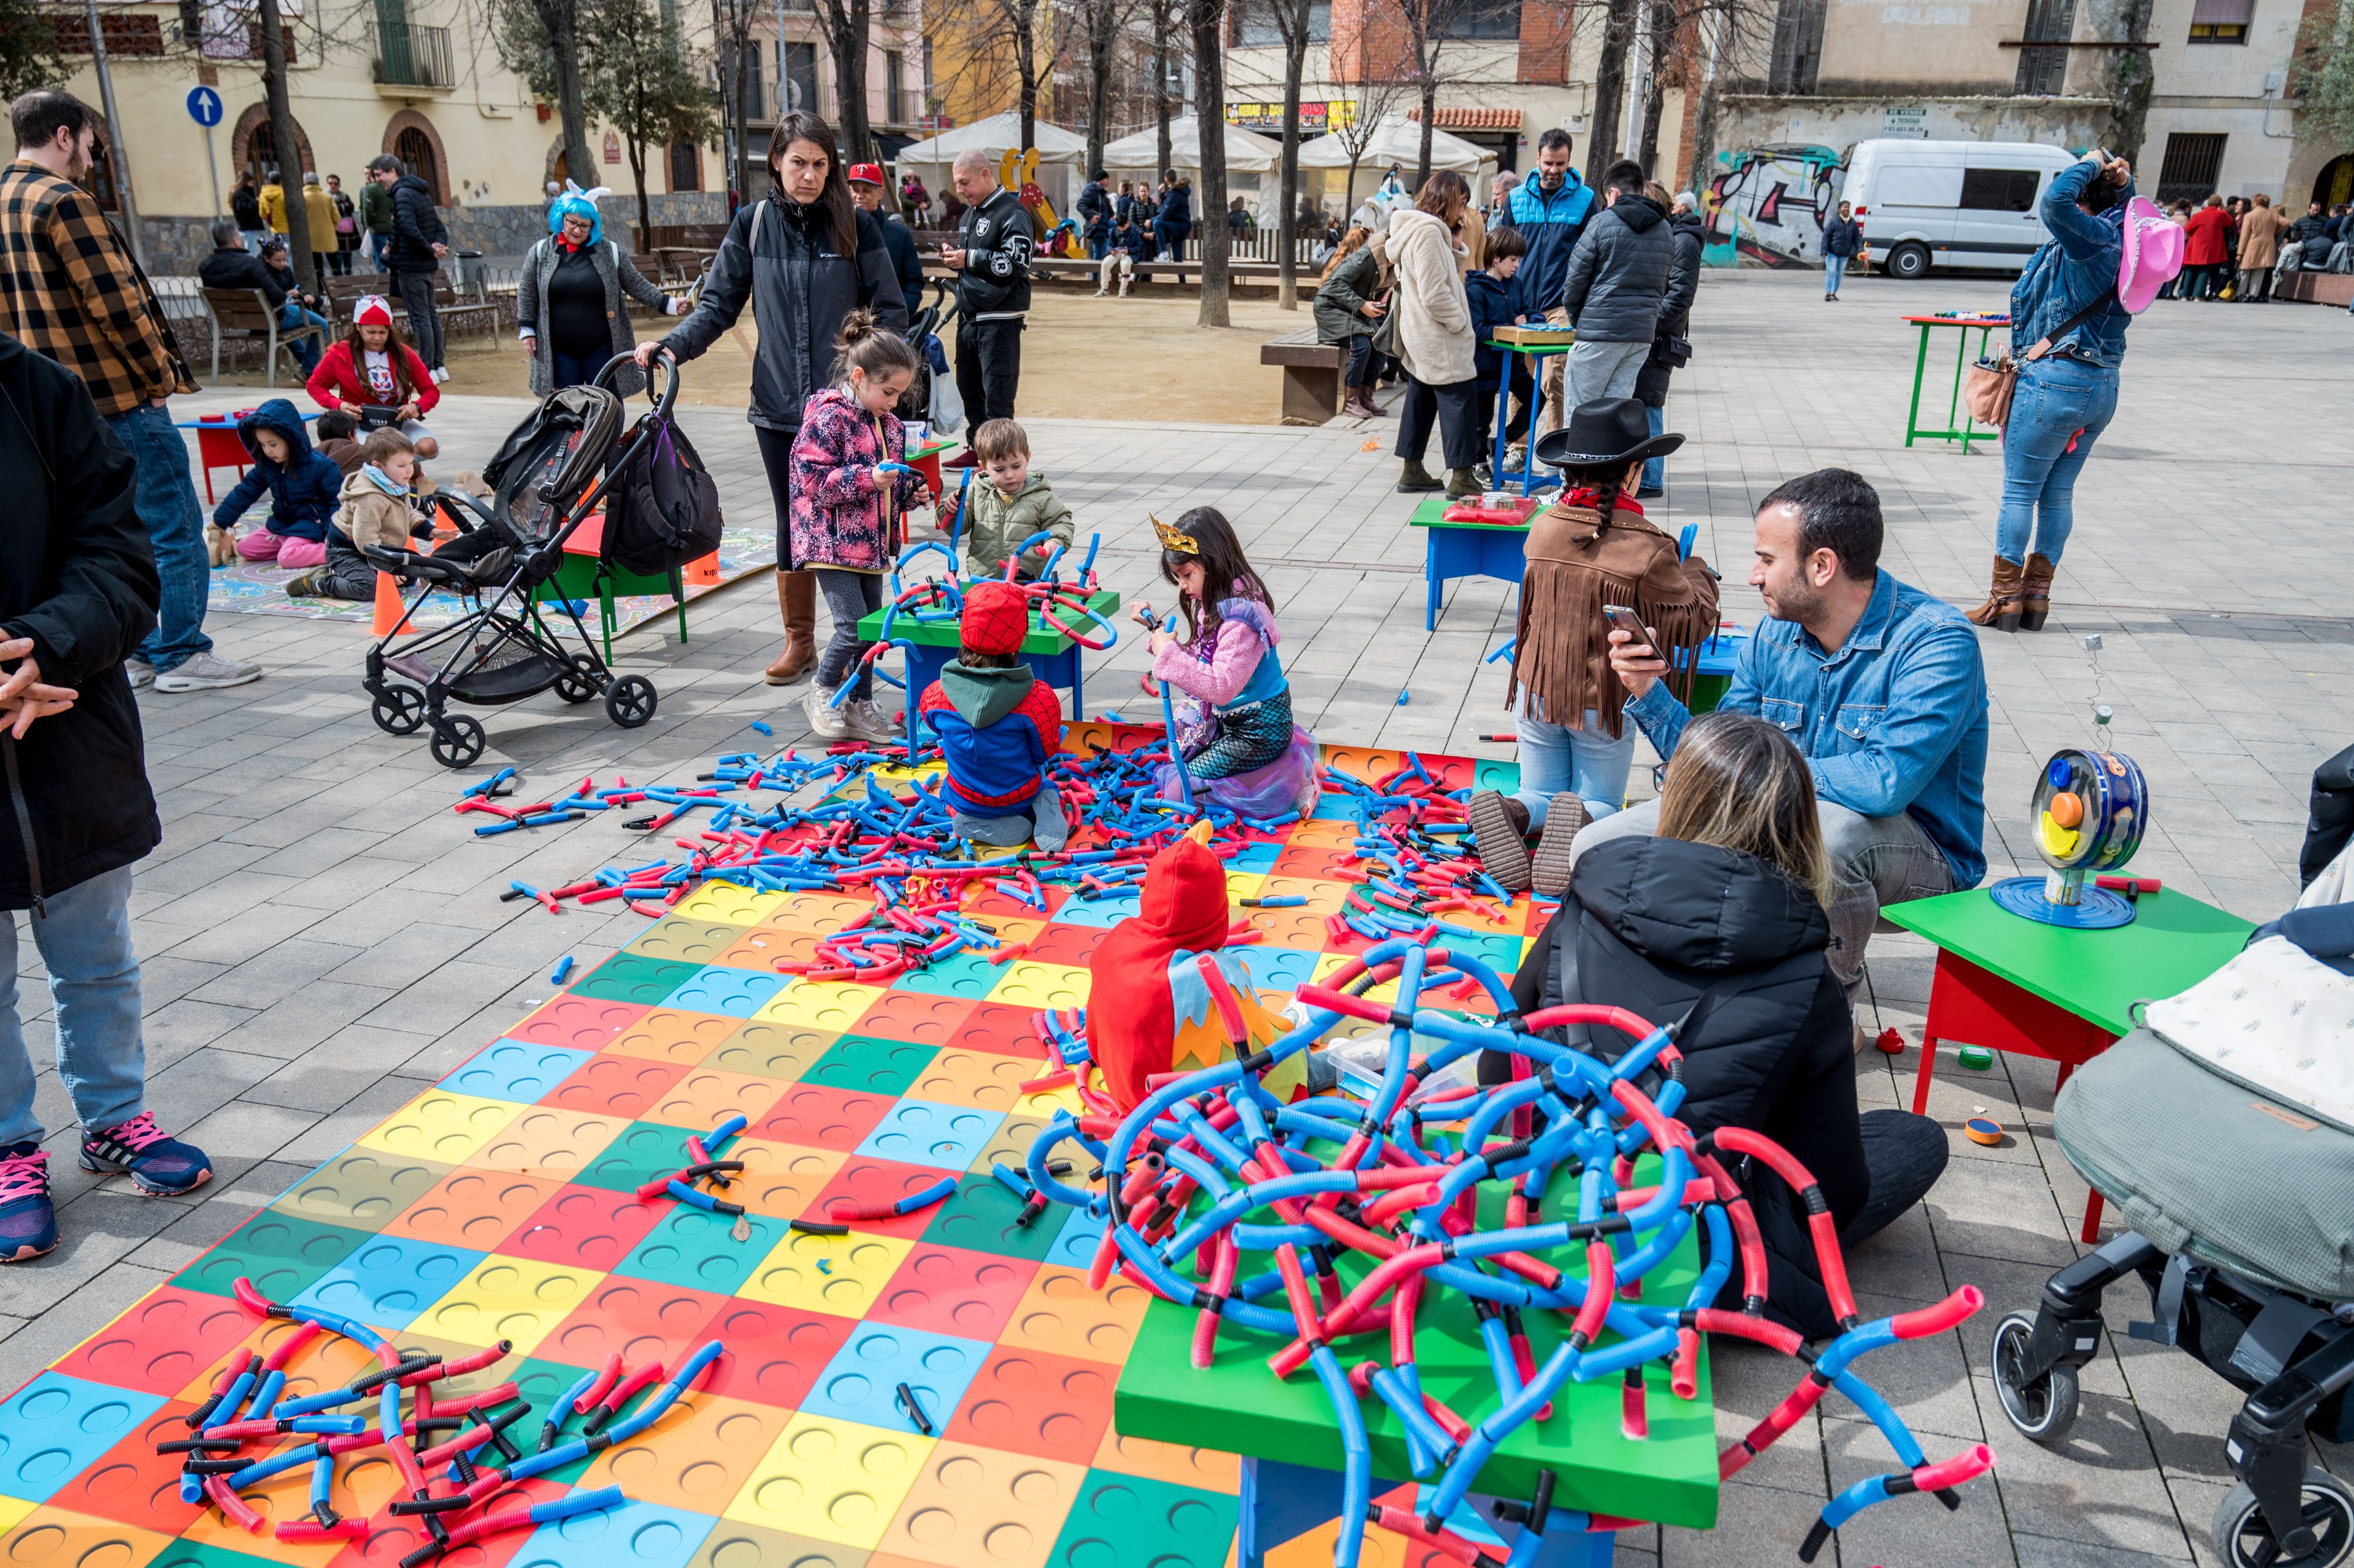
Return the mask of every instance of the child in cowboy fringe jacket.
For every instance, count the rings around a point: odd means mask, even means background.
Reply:
[[[805,704],[811,725],[820,737],[889,741],[899,737],[900,722],[876,706],[857,621],[881,606],[884,582],[904,538],[904,513],[928,499],[920,475],[905,461],[905,427],[891,411],[919,367],[917,352],[903,338],[879,326],[873,312],[854,309],[844,318],[834,384],[809,397],[790,456],[791,493],[788,535],[791,568],[812,570],[832,615],[832,629]],[[854,682],[850,698],[837,706],[834,699],[845,681]]]

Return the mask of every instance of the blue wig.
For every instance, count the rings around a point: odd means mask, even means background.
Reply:
[[[550,203],[547,220],[550,236],[560,235],[564,220],[567,216],[578,214],[587,217],[591,225],[588,244],[593,245],[602,240],[601,217],[596,202],[576,187],[567,189]]]

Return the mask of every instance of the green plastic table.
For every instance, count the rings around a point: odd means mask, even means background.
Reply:
[[[904,612],[894,620],[893,638],[906,638],[913,646],[908,658],[908,711],[913,715],[921,694],[955,654],[960,644],[958,624],[952,618],[922,623]],[[1036,678],[1054,687],[1071,691],[1073,720],[1084,719],[1080,644],[1043,623],[1033,609],[1032,626],[1020,649]],[[1113,590],[1099,589],[1087,600],[1091,608],[1110,621],[1121,606],[1120,596]],[[868,641],[878,641],[887,608],[870,612],[857,622],[858,637]],[[1082,630],[1091,630],[1092,622],[1080,621]]]
[[[1932,941],[1938,948],[1913,1109],[1924,1114],[1939,1042],[1972,1044],[2059,1062],[2061,1081],[2133,1027],[2128,1011],[2136,1001],[2173,996],[2215,970],[2244,947],[2252,924],[2177,890],[2142,895],[2132,923],[2107,930],[2080,930],[2044,925],[2002,910],[1984,887],[1884,907],[1883,917]],[[2096,1241],[2103,1200],[2096,1191],[2089,1200],[2081,1235],[2087,1244]]]
[[[1543,405],[1543,358],[1568,354],[1575,344],[1574,331],[1543,343],[1523,343],[1488,339],[1482,346],[1500,352],[1491,471],[1499,487],[1504,483],[1511,374],[1518,356],[1524,355],[1538,362],[1532,376],[1533,395],[1530,410],[1529,438],[1523,441],[1524,461],[1520,481],[1524,494],[1559,483],[1558,476],[1536,479],[1533,469],[1534,434],[1541,429]],[[1565,379],[1563,398],[1567,399],[1567,385]]]
[[[1463,577],[1484,576],[1516,584],[1522,581],[1527,525],[1445,521],[1443,514],[1458,502],[1442,495],[1431,495],[1420,502],[1410,521],[1410,526],[1426,530],[1426,631],[1434,630],[1446,581]]]
[[[1920,337],[1904,444],[1910,448],[1917,438],[1961,440],[1964,456],[1972,439],[1991,439],[1998,431],[1978,432],[1958,400],[1967,363],[1967,329],[1980,329],[1980,357],[1985,356],[1992,330],[2009,326],[2009,316],[1956,317],[1911,315],[1901,319],[1919,326]],[[1919,427],[1919,412],[1932,330],[1940,327],[1959,327],[1954,380],[1949,397],[1948,429],[1930,429]],[[1958,429],[1952,425],[1957,415],[1962,421]]]
[[[535,596],[541,601],[596,599],[599,609],[600,631],[607,662],[612,662],[612,642],[618,630],[617,596],[666,596],[674,601],[681,643],[687,642],[686,598],[680,568],[659,575],[631,572],[601,558],[602,513],[583,522],[566,541],[562,563]]]
[[[1195,1311],[1157,1299],[1150,1306],[1116,1390],[1113,1425],[1121,1434],[1242,1456],[1240,1568],[1261,1568],[1266,1551],[1338,1515],[1342,1452],[1330,1404],[1311,1371],[1278,1382],[1265,1364],[1283,1340],[1222,1325],[1214,1366],[1197,1372],[1189,1360]],[[1703,1336],[1695,1399],[1678,1401],[1650,1368],[1647,1437],[1629,1440],[1621,1426],[1622,1382],[1616,1378],[1564,1389],[1549,1420],[1529,1422],[1506,1439],[1478,1478],[1475,1507],[1496,1497],[1526,1500],[1541,1469],[1555,1475],[1554,1509],[1705,1529],[1715,1523],[1719,1484],[1709,1351]],[[1434,1287],[1418,1314],[1417,1353],[1424,1389],[1471,1421],[1495,1407],[1496,1388],[1469,1298]],[[1378,1494],[1411,1478],[1402,1425],[1386,1406],[1370,1398],[1362,1402]],[[1614,1531],[1604,1527],[1586,1533],[1548,1534],[1541,1568],[1608,1568]],[[1645,1280],[1645,1300],[1682,1302],[1698,1273],[1698,1244],[1691,1237]],[[1543,1363],[1567,1325],[1549,1312],[1533,1312],[1526,1319],[1535,1360]],[[1573,1248],[1560,1250],[1548,1260],[1582,1274]],[[1387,1338],[1363,1340],[1387,1363]],[[1341,1262],[1344,1277],[1363,1269],[1352,1255]],[[1500,1199],[1487,1223],[1501,1223]],[[1344,1365],[1360,1358],[1341,1347]]]

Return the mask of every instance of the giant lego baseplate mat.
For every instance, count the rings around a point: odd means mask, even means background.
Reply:
[[[866,899],[824,892],[766,893],[709,882],[323,1166],[0,1405],[0,1563],[10,1568],[238,1568],[252,1561],[389,1568],[426,1539],[418,1520],[388,1512],[401,1483],[379,1446],[338,1463],[331,1506],[375,1530],[366,1540],[288,1543],[271,1527],[307,1513],[309,1472],[299,1466],[242,1491],[264,1522],[257,1534],[181,1498],[182,1454],[157,1455],[225,1376],[296,1330],[240,1308],[231,1286],[242,1276],[270,1300],[328,1308],[383,1330],[402,1352],[460,1359],[505,1340],[511,1356],[441,1385],[443,1404],[509,1382],[534,1408],[512,1431],[526,1454],[551,1402],[617,1352],[631,1369],[719,1340],[726,1352],[644,1435],[514,1488],[533,1500],[618,1485],[629,1505],[485,1540],[445,1559],[459,1568],[1221,1568],[1236,1536],[1235,1458],[1115,1434],[1112,1394],[1148,1304],[1136,1285],[1087,1287],[1101,1222],[1055,1207],[1027,1227],[991,1164],[1014,1164],[1072,1091],[1023,1092],[1045,1069],[1034,1013],[1086,1003],[1094,943],[1138,906],[1134,893],[1078,902],[1050,885],[1047,915],[995,890],[969,895],[965,907],[1030,954],[1002,965],[961,954],[880,987],[794,980],[773,969],[870,907]],[[1340,810],[1253,838],[1229,863],[1232,896],[1302,896],[1304,905],[1245,912],[1265,938],[1244,952],[1257,985],[1276,992],[1345,962],[1324,921],[1353,889],[1331,875],[1356,832]],[[737,1113],[748,1124],[728,1149],[751,1237],[736,1242],[727,1218],[637,1189],[687,1162],[683,1144]],[[788,1230],[843,1199],[892,1201],[947,1176],[960,1190],[935,1208],[825,1237]],[[352,1342],[321,1337],[285,1365],[288,1396],[342,1384],[373,1365]],[[1516,962],[1531,906],[1521,899],[1501,921],[1458,911],[1493,964]],[[1424,758],[1449,786],[1511,784],[1510,764]],[[1327,764],[1370,779],[1400,765],[1399,753],[1330,747]],[[573,841],[627,863],[637,839],[602,822]],[[895,1398],[902,1382],[915,1389],[936,1430],[921,1435]],[[1107,726],[1073,725],[1071,748],[1103,744]]]

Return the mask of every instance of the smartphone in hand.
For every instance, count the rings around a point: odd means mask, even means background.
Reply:
[[[1650,641],[1649,634],[1634,610],[1627,607],[1606,604],[1603,608],[1605,615],[1614,628],[1628,632],[1635,644],[1647,644]]]

